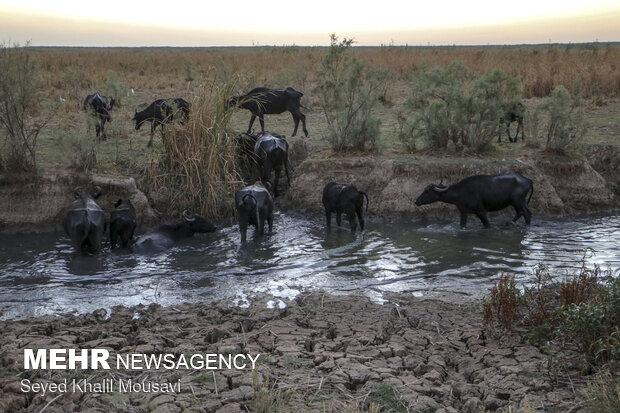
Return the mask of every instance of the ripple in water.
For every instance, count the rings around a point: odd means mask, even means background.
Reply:
[[[492,230],[484,230],[473,222],[467,230],[460,230],[457,225],[433,224],[424,226],[402,223],[389,225],[375,224],[362,234],[352,234],[346,229],[334,228],[327,233],[322,222],[285,214],[276,214],[273,236],[241,246],[236,225],[227,227],[217,233],[199,236],[160,254],[140,255],[128,252],[105,252],[95,257],[76,254],[66,238],[60,234],[0,235],[0,304],[5,318],[71,311],[85,312],[104,307],[156,303],[166,305],[186,301],[200,301],[225,298],[242,305],[252,294],[266,292],[282,298],[292,298],[302,289],[321,289],[340,294],[360,289],[379,300],[383,292],[413,291],[418,294],[445,291],[474,295],[484,294],[502,271],[517,273],[520,283],[530,280],[535,266],[542,262],[559,274],[568,274],[580,265],[579,260],[588,248],[595,252],[587,257],[588,263],[614,269],[620,268],[620,216],[614,216],[569,220],[537,220],[529,227],[498,223]]]

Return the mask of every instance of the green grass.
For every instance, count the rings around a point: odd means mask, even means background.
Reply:
[[[154,91],[126,98],[124,106],[113,110],[113,121],[107,125],[108,141],[95,142],[94,126],[89,129],[87,117],[78,107],[77,103],[67,101],[53,121],[44,129],[39,139],[38,154],[38,162],[41,170],[55,170],[68,168],[76,152],[76,142],[81,142],[82,147],[95,146],[97,161],[95,172],[109,174],[137,176],[149,160],[157,156],[161,148],[161,139],[157,131],[152,149],[147,147],[149,132],[149,125],[144,125],[140,131],[136,131],[131,119],[135,108],[158,97],[173,96],[192,97],[189,91],[170,88],[160,91]],[[586,144],[601,144],[620,145],[620,100],[606,100],[604,106],[597,106],[589,101],[586,113],[586,118],[590,126],[586,136]],[[397,137],[396,113],[406,97],[406,83],[391,86],[389,96],[389,105],[379,105],[377,111],[381,120],[380,153],[389,156],[403,152]],[[322,156],[329,151],[326,139],[326,121],[315,102],[308,96],[313,94],[307,90],[302,102],[311,109],[303,109],[307,116],[307,123],[310,136],[307,140],[310,156]],[[502,143],[484,157],[500,159],[534,155],[541,149],[532,146],[531,140],[526,136],[528,145]],[[290,137],[293,130],[293,122],[289,112],[278,115],[265,115],[266,129]],[[237,110],[232,117],[231,127],[235,133],[246,132],[251,114],[245,110]],[[301,127],[297,134],[298,139],[305,139]],[[254,131],[260,131],[260,125],[257,119],[254,125]],[[536,105],[538,100],[529,100],[527,105]],[[539,147],[545,146],[543,142],[539,142]],[[416,155],[423,156],[424,152]]]

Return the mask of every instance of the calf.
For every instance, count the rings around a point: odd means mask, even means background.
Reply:
[[[133,245],[132,249],[137,252],[157,252],[165,250],[172,247],[176,243],[191,237],[196,233],[207,233],[216,231],[215,225],[200,216],[191,214],[187,211],[183,211],[181,219],[173,222],[161,225],[155,230],[139,237]]]
[[[112,98],[109,98],[102,95],[98,91],[86,97],[83,103],[83,109],[86,111],[90,111],[97,118],[96,131],[96,137],[105,140],[107,137],[105,133],[105,123],[113,120],[110,113],[116,101]]]
[[[290,180],[288,164],[288,155],[289,147],[288,143],[283,136],[266,132],[258,135],[254,147],[254,156],[261,172],[261,180],[265,183],[269,181],[273,170],[275,174],[273,185],[274,196],[278,197],[278,187],[280,172],[284,169],[289,186]]]
[[[499,124],[498,143],[500,143],[503,130],[505,130],[509,142],[514,143],[518,141],[519,132],[521,132],[521,139],[524,140],[524,132],[523,125],[525,110],[525,106],[520,102],[509,104],[502,106],[503,115],[500,117]],[[510,135],[510,124],[517,121],[517,130],[513,139]]]
[[[264,114],[280,114],[286,111],[290,112],[294,121],[294,130],[292,136],[296,135],[298,129],[299,121],[301,120],[304,133],[307,138],[308,132],[306,128],[305,116],[300,110],[302,93],[290,87],[283,89],[271,89],[264,87],[256,87],[246,94],[232,97],[228,101],[228,107],[237,106],[249,110],[252,115],[249,124],[247,133],[251,134],[254,121],[258,116],[261,127],[261,132],[265,133],[264,118]]]
[[[325,210],[327,228],[331,227],[331,214],[335,212],[337,225],[341,226],[341,217],[342,213],[346,214],[348,218],[351,230],[355,231],[357,226],[356,217],[359,221],[360,229],[364,231],[364,219],[363,215],[364,209],[364,198],[366,198],[366,212],[369,204],[368,196],[365,192],[357,190],[355,186],[331,182],[324,186],[322,200]]]
[[[83,253],[87,253],[94,254],[100,250],[102,241],[106,228],[106,220],[105,213],[95,200],[101,195],[101,188],[95,187],[91,192],[84,189],[76,189],[75,194],[76,198],[67,211],[63,224],[64,229],[76,248]]]
[[[155,128],[160,125],[161,129],[167,123],[174,120],[179,119],[181,123],[185,123],[189,118],[190,108],[191,104],[182,98],[174,98],[170,99],[158,99],[151,103],[148,107],[141,111],[136,110],[133,119],[135,123],[135,129],[139,130],[142,125],[146,122],[150,122],[151,126],[150,131],[150,138],[147,147],[152,146]]]
[[[438,201],[456,205],[460,213],[460,226],[464,228],[466,226],[468,214],[475,214],[486,228],[490,227],[487,212],[500,210],[512,206],[516,212],[513,222],[515,222],[523,215],[526,224],[530,224],[532,214],[528,207],[533,191],[533,181],[517,173],[510,173],[497,175],[479,175],[468,177],[455,184],[448,187],[441,185],[429,184],[414,203],[418,206],[434,203]]]
[[[268,223],[269,233],[272,233],[273,227],[273,199],[267,187],[258,182],[253,185],[243,188],[235,193],[235,203],[242,243],[246,243],[247,228],[249,224],[256,228],[256,236],[262,236],[265,232],[265,224]]]
[[[119,199],[115,204],[115,209],[111,212],[110,221],[110,243],[111,249],[115,249],[120,240],[120,248],[128,248],[133,238],[136,226],[136,218],[135,209],[130,200]]]

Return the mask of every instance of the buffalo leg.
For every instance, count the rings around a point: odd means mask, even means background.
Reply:
[[[298,129],[300,118],[294,113],[292,113],[292,115],[294,123],[294,130],[291,136],[295,137]]]
[[[347,214],[349,221],[351,231],[354,232],[356,231],[357,227],[356,215],[354,211],[349,211]]]
[[[302,123],[303,130],[306,137],[308,137],[308,132],[306,126],[306,118],[304,114],[300,112],[299,111],[298,115]]]
[[[264,134],[265,130],[264,117],[263,115],[259,115],[259,120],[261,127],[261,132],[263,132]]]
[[[117,242],[117,235],[116,231],[111,229],[110,232],[110,247],[111,249],[115,249]]]
[[[101,126],[102,140],[106,140],[107,138],[105,131],[105,125],[106,121],[104,118],[101,122]]]
[[[278,189],[279,177],[281,173],[281,166],[277,166],[275,169],[274,186],[274,196],[277,197],[278,195]]]
[[[250,119],[247,134],[251,134],[252,132],[252,127],[256,118],[256,115],[252,114],[252,115]]]
[[[468,217],[467,212],[463,211],[460,211],[460,226],[461,228],[465,228],[467,224],[467,221]]]
[[[512,222],[516,222],[523,214],[522,211],[522,209],[515,206],[514,208],[515,210],[515,215],[513,219],[512,218]]]
[[[486,212],[482,211],[480,212],[476,212],[476,215],[480,220],[485,228],[490,228],[490,225]]]
[[[526,204],[523,209],[523,214],[526,224],[526,225],[530,225],[531,221],[532,214]]]
[[[267,218],[268,228],[269,234],[272,234],[273,230],[273,214],[270,214]]]
[[[342,213],[340,212],[336,212],[336,222],[339,227],[341,226],[341,217]]]
[[[330,212],[327,208],[325,211],[326,223],[326,225],[329,229],[331,226],[331,210]]]
[[[241,219],[239,223],[240,232],[241,238],[241,242],[244,243],[246,242],[247,234],[247,230],[248,224],[247,219]]]
[[[360,226],[360,230],[364,231],[364,225],[363,210],[362,208],[358,208],[356,211],[356,214],[359,221]]]

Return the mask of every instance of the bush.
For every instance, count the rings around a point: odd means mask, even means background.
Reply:
[[[331,35],[331,45],[327,55],[322,60],[318,76],[318,90],[320,101],[320,106],[326,117],[327,123],[327,138],[333,150],[338,152],[347,151],[373,151],[377,149],[379,133],[380,120],[373,116],[373,110],[377,105],[385,87],[385,72],[368,69],[357,59],[350,55],[350,50],[353,40],[348,38],[338,42],[336,35]]]
[[[586,387],[584,392],[586,408],[588,412],[603,413],[614,413],[620,411],[620,380],[609,371],[604,371],[591,380]]]
[[[412,95],[405,103],[403,108],[397,115],[399,129],[398,138],[407,150],[415,150],[419,145],[419,140],[424,140],[427,145],[433,148],[446,149],[451,142],[456,148],[479,152],[484,152],[490,148],[499,131],[499,120],[504,106],[520,101],[521,91],[520,84],[517,79],[508,75],[500,70],[494,70],[477,78],[462,63],[455,61],[449,65],[429,70],[422,70],[413,78]]]
[[[36,171],[37,167],[36,149],[39,134],[49,119],[38,119],[40,104],[41,79],[38,66],[34,60],[27,46],[14,45],[13,48],[0,43],[0,138],[2,138],[2,144],[0,156],[0,166],[5,170],[28,172]]]
[[[211,82],[198,92],[192,104],[190,119],[185,125],[169,124],[162,134],[162,152],[152,163],[146,174],[146,183],[151,190],[167,201],[168,213],[188,209],[212,219],[231,216],[234,212],[233,194],[235,190],[243,184],[236,154],[237,149],[234,137],[230,133],[229,123],[232,112],[225,103],[234,90],[233,83]]]
[[[489,296],[484,300],[483,307],[485,324],[490,325],[495,321],[507,330],[511,330],[514,323],[517,319],[517,310],[521,295],[515,284],[514,277],[506,274],[502,274],[496,285],[492,288]]]
[[[104,88],[103,92],[106,96],[115,100],[115,105],[119,106],[119,107],[124,105],[126,96],[128,95],[128,88],[121,82],[119,77],[117,73],[113,71],[109,71],[106,76]]]
[[[548,118],[548,122],[546,128],[546,146],[547,150],[563,155],[573,155],[577,154],[581,151],[583,139],[587,130],[587,126],[584,117],[583,109],[578,98],[572,95],[562,86],[558,86],[552,92],[549,97],[545,99],[544,109]]]

